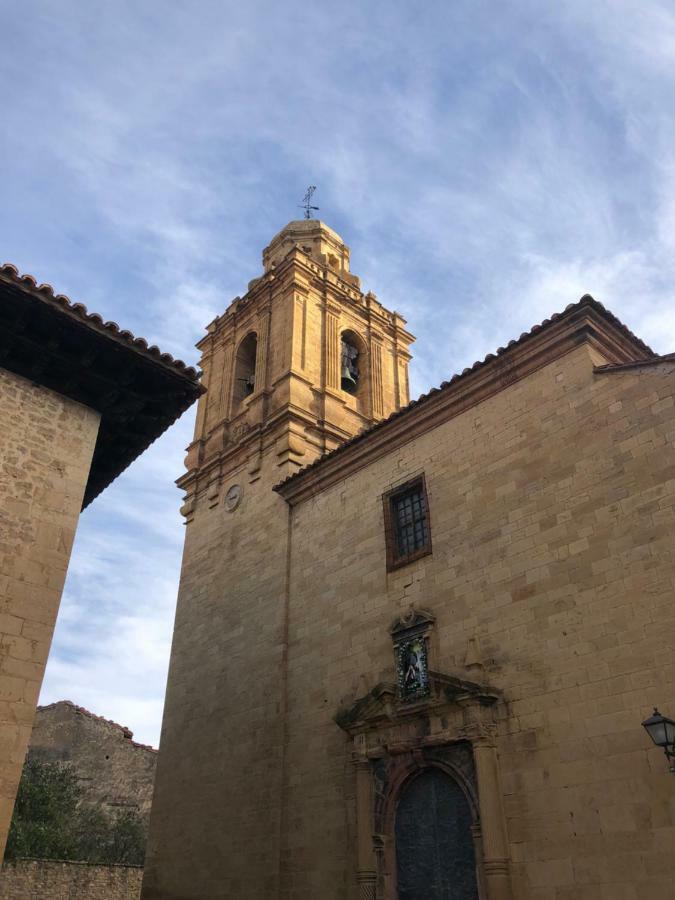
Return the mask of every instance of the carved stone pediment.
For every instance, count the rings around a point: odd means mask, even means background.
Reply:
[[[433,614],[425,610],[417,610],[411,607],[408,611],[396,619],[391,626],[389,630],[395,642],[399,638],[420,632],[427,632],[435,622],[435,618]]]
[[[484,707],[493,706],[501,697],[500,691],[488,685],[466,680],[456,676],[432,671],[429,675],[429,695],[412,702],[400,699],[396,684],[387,682],[380,682],[364,696],[355,700],[351,705],[339,711],[335,718],[337,725],[352,736],[416,717],[439,716],[449,707],[469,704]]]

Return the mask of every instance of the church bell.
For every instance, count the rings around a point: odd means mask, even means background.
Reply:
[[[253,373],[245,377],[237,379],[238,381],[243,382],[244,386],[244,395],[247,396],[253,393],[255,386],[255,374]]]
[[[352,373],[347,365],[342,365],[341,384],[342,390],[352,393],[356,392],[357,382]]]

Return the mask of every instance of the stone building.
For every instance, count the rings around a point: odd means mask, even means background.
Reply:
[[[126,727],[97,715],[69,701],[59,701],[45,706],[38,705],[28,751],[29,757],[44,762],[66,764],[72,768],[82,788],[82,800],[112,815],[123,809],[137,810],[145,820],[149,818],[157,757],[156,749],[134,741],[132,732]]]
[[[21,276],[10,264],[0,267],[0,600],[0,859],[3,853],[20,774],[28,744],[80,510],[87,505],[194,401],[201,391],[196,371],[97,315],[27,276]]]
[[[583,298],[413,403],[408,403],[409,334],[402,319],[361,290],[342,239],[320,221],[288,224],[263,253],[264,273],[208,327],[200,346],[206,384],[181,486],[187,529],[143,890],[143,900],[205,898],[320,900],[578,900],[672,898],[675,872],[675,789],[664,759],[639,726],[654,703],[675,712],[675,355],[659,357],[591,296]]]

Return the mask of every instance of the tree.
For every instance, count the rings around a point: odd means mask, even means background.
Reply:
[[[118,813],[111,831],[109,847],[110,861],[140,866],[144,864],[146,837],[147,839],[146,828],[136,809],[126,809]]]
[[[63,764],[42,762],[29,758],[24,765],[9,833],[5,858],[13,859],[25,857],[84,861],[103,864],[118,863],[141,866],[144,861],[146,834],[145,825],[137,810],[128,808],[120,810],[111,816],[83,800],[82,789],[72,768]]]
[[[76,836],[72,826],[76,818],[81,789],[74,774],[70,768],[57,764],[44,763],[29,759],[25,763],[19,786],[7,843],[6,858],[28,857],[45,858],[74,859],[76,852]]]

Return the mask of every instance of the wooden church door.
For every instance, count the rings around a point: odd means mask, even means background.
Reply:
[[[395,822],[395,836],[398,895],[399,900],[478,900],[474,846],[471,830],[472,814],[466,796],[456,781],[438,769],[428,768],[416,777],[404,788],[397,807]]]

